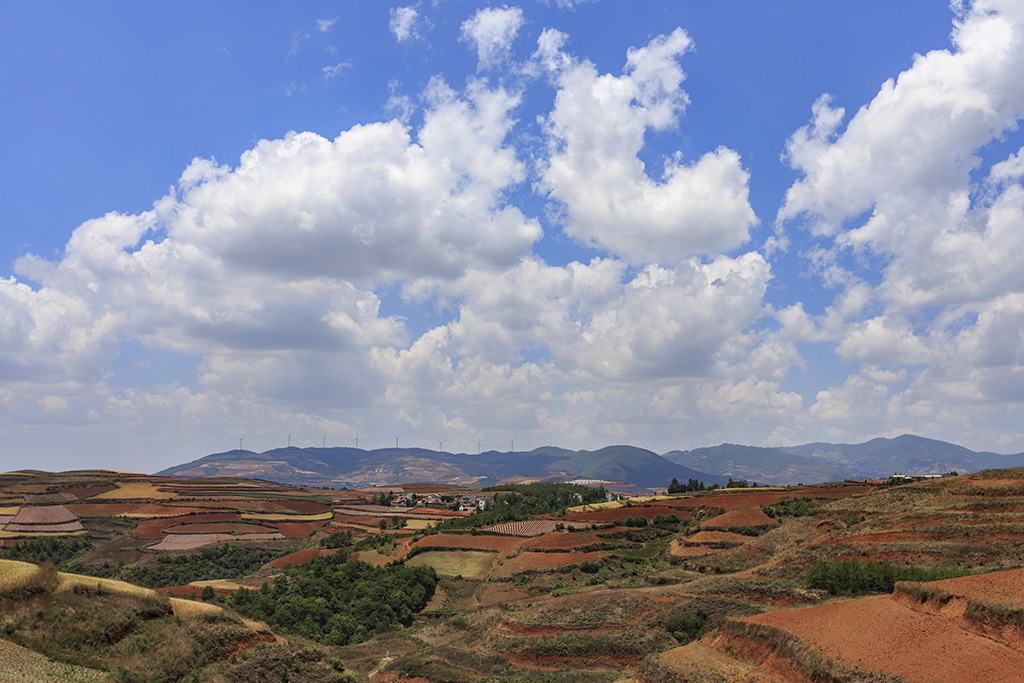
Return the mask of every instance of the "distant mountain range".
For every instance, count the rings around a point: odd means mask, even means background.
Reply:
[[[729,478],[701,472],[670,461],[649,450],[630,446],[610,446],[594,451],[573,451],[556,447],[543,447],[528,451],[505,452],[489,451],[476,455],[451,453],[415,448],[388,448],[369,451],[355,448],[283,448],[260,453],[238,450],[209,455],[198,460],[164,470],[156,474],[187,477],[210,476],[237,476],[265,479],[304,486],[358,487],[416,482],[444,482],[479,487],[510,481],[576,478],[620,482],[646,488],[666,487],[674,477],[684,482],[691,478],[724,485]]]
[[[940,474],[955,470],[964,473],[986,469],[1024,466],[1024,453],[1005,455],[989,452],[975,452],[963,447],[945,442],[912,435],[903,435],[892,439],[877,438],[861,444],[843,444],[815,443],[798,446],[779,448],[784,452],[854,469],[872,477],[888,477],[895,473],[911,475]]]
[[[860,444],[816,443],[790,447],[768,448],[728,444],[685,451],[673,450],[662,456],[645,449],[624,445],[610,446],[594,451],[575,451],[551,446],[525,451],[459,454],[415,448],[388,448],[369,451],[356,448],[285,448],[259,453],[239,449],[210,455],[156,474],[187,477],[210,476],[243,476],[305,486],[358,487],[416,482],[444,482],[480,487],[501,482],[574,478],[614,481],[645,488],[666,487],[674,477],[684,483],[689,479],[724,485],[730,478],[774,485],[888,477],[895,473],[911,475],[941,474],[955,470],[964,473],[984,469],[1024,466],[1024,454],[1006,455],[974,451],[948,443],[906,434],[894,439],[876,439]]]
[[[782,485],[797,483],[819,483],[827,481],[841,481],[845,479],[864,479],[869,477],[854,468],[840,466],[812,457],[784,452],[779,449],[747,446],[724,443],[718,446],[700,448],[685,452],[676,450],[663,454],[666,459],[696,470],[761,484]]]

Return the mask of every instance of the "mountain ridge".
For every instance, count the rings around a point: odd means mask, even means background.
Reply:
[[[632,446],[616,445],[592,451],[576,451],[550,446],[519,452],[486,451],[476,455],[414,448],[386,448],[369,451],[348,447],[310,448],[288,447],[257,453],[237,449],[210,455],[155,473],[168,476],[237,476],[272,480],[284,483],[309,486],[355,487],[416,482],[444,482],[481,487],[507,480],[533,480],[586,478],[619,482],[645,488],[665,487],[673,478],[684,480],[695,478],[709,484],[725,485],[729,478],[698,471],[670,461],[651,451]]]
[[[856,444],[810,443],[796,446],[769,448],[725,443],[686,451],[673,450],[661,455],[649,450],[627,445],[613,445],[594,450],[573,450],[548,445],[528,451],[487,451],[477,454],[457,453],[419,448],[386,448],[370,450],[349,447],[305,448],[291,446],[258,453],[239,449],[213,454],[159,471],[157,475],[188,476],[243,476],[306,486],[357,487],[418,481],[451,483],[481,487],[504,481],[578,478],[606,480],[648,488],[666,487],[674,477],[682,482],[692,478],[710,484],[724,485],[731,478],[772,485],[890,477],[895,472],[913,476],[1024,466],[1024,453],[1007,455],[972,451],[961,446],[914,435],[902,435],[893,439],[879,438]]]

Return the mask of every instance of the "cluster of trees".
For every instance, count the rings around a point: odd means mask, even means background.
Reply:
[[[124,580],[137,585],[153,588],[188,584],[193,581],[230,577],[242,577],[255,571],[272,560],[284,554],[283,551],[274,551],[231,543],[205,547],[196,552],[178,555],[160,555],[153,566],[137,564],[127,568],[121,573]]]
[[[414,614],[422,610],[433,595],[438,581],[435,571],[429,567],[407,567],[396,563],[379,568],[360,561],[348,562],[348,553],[344,551],[325,557],[319,557],[276,578],[273,585],[264,584],[256,591],[240,589],[228,597],[228,603],[242,615],[264,621],[276,630],[300,635],[318,642],[340,646],[359,643],[377,634],[397,629],[401,625],[410,625]]]
[[[39,563],[50,562],[57,566],[62,567],[76,557],[92,549],[92,544],[88,539],[45,537],[24,541],[4,552],[4,559],[34,561]]]
[[[673,478],[667,490],[668,494],[673,494],[703,491],[711,491],[723,488],[717,484],[705,485],[704,483],[693,478],[688,479],[687,484],[681,484],[677,478]],[[755,482],[749,482],[743,479],[735,480],[729,478],[725,488],[755,488],[759,485]]]
[[[333,532],[320,539],[319,546],[330,549],[346,547],[353,544],[353,537],[350,531]]]
[[[667,490],[669,494],[703,491],[708,490],[704,483],[693,478],[688,479],[687,484],[680,484],[677,478],[673,478]],[[717,485],[712,484],[712,488],[717,488]]]
[[[572,506],[606,501],[606,488],[562,483],[538,484],[495,485],[482,490],[495,493],[493,504],[472,516],[448,520],[434,527],[435,529],[468,528],[477,528],[496,524],[528,520],[533,516],[562,511]]]
[[[919,582],[932,581],[963,576],[969,572],[959,568],[939,565],[927,568],[910,566],[894,565],[886,561],[877,562],[847,559],[816,563],[807,570],[806,581],[810,588],[826,590],[833,595],[853,595],[891,593],[897,581],[915,581]]]
[[[651,524],[656,527],[668,529],[677,529],[681,521],[678,515],[671,513],[669,514],[656,514],[651,523]]]
[[[803,496],[805,497],[792,499],[782,498],[778,504],[774,505],[766,505],[762,506],[762,511],[768,516],[772,518],[793,517],[800,517],[806,515],[815,505],[810,496]]]

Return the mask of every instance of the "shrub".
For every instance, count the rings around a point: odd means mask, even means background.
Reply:
[[[807,569],[806,582],[810,588],[826,590],[833,595],[859,595],[873,593],[892,593],[897,581],[908,581],[927,582],[967,575],[969,572],[959,568],[937,565],[927,569],[918,567],[893,565],[886,561],[876,562],[847,559],[828,562],[819,562]]]

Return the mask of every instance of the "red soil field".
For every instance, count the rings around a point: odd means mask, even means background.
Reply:
[[[758,507],[749,508],[729,511],[705,521],[700,525],[704,528],[710,528],[727,529],[776,523]]]
[[[322,528],[325,522],[321,521],[316,521],[312,522],[266,522],[266,525],[277,529],[282,535],[292,538],[300,538],[308,536],[311,531]]]
[[[609,553],[597,551],[595,552],[581,553],[577,552],[523,553],[517,556],[504,559],[501,565],[493,570],[493,576],[498,577],[505,577],[528,570],[541,570],[573,564],[579,564],[586,561],[598,561]]]
[[[131,513],[161,516],[173,516],[186,515],[193,512],[198,513],[209,512],[206,508],[195,505],[182,504],[176,505],[153,503],[148,503],[134,506],[130,511]]]
[[[435,534],[424,537],[415,544],[419,547],[428,548],[441,548],[474,549],[490,551],[502,551],[516,547],[521,540],[513,537],[475,535]]]
[[[684,545],[690,545],[716,543],[743,543],[751,540],[751,537],[740,534],[725,531],[707,530],[703,530],[682,540]]]
[[[927,583],[929,588],[938,588],[966,598],[974,598],[994,602],[1011,604],[1020,607],[1024,607],[1024,569],[993,572]]]
[[[109,491],[113,490],[117,487],[112,484],[97,485],[85,486],[74,485],[62,487],[62,491],[73,495],[79,499],[83,499]]]
[[[329,511],[331,507],[325,504],[314,501],[310,501],[290,499],[286,501],[264,501],[262,505],[267,506],[281,507],[280,513],[287,514],[293,511],[299,514],[318,514]],[[268,510],[268,512],[277,512],[278,510]]]
[[[217,522],[240,522],[239,516],[234,513],[206,513],[208,514],[187,515],[178,517],[149,519],[140,521],[133,533],[134,538],[147,539],[156,539],[164,537],[164,529],[183,524],[193,524]]]
[[[616,508],[611,509],[597,510],[592,512],[569,514],[556,518],[560,520],[569,520],[590,523],[604,523],[611,522],[617,519],[622,521],[631,516],[642,516],[650,521],[657,515],[675,514],[682,519],[689,517],[687,511],[665,506],[660,500],[658,504]]]
[[[273,533],[274,529],[265,526],[243,523],[221,522],[211,522],[213,523],[185,524],[165,528],[164,532],[168,534],[219,534],[224,533],[228,534],[261,533]]]
[[[520,546],[524,549],[556,549],[565,550],[605,543],[606,541],[598,536],[598,532],[592,531],[561,533],[552,533],[522,541]]]
[[[824,656],[837,658],[840,663],[850,668],[894,674],[910,681],[943,681],[947,683],[975,683],[979,681],[1018,681],[1024,668],[1024,654],[988,639],[950,626],[946,620],[912,611],[885,595],[798,609],[781,610],[751,617],[750,621],[769,624],[785,629],[822,648]]]
[[[314,558],[320,556],[327,556],[337,553],[340,549],[307,548],[276,559],[271,563],[273,567],[278,568],[300,565],[310,561]]]
[[[77,515],[83,517],[114,517],[131,512],[134,508],[139,507],[136,503],[70,503],[65,506]]]
[[[669,553],[674,556],[679,557],[697,557],[711,554],[718,551],[707,546],[702,545],[686,546],[681,544],[677,541],[672,541],[669,546]]]

